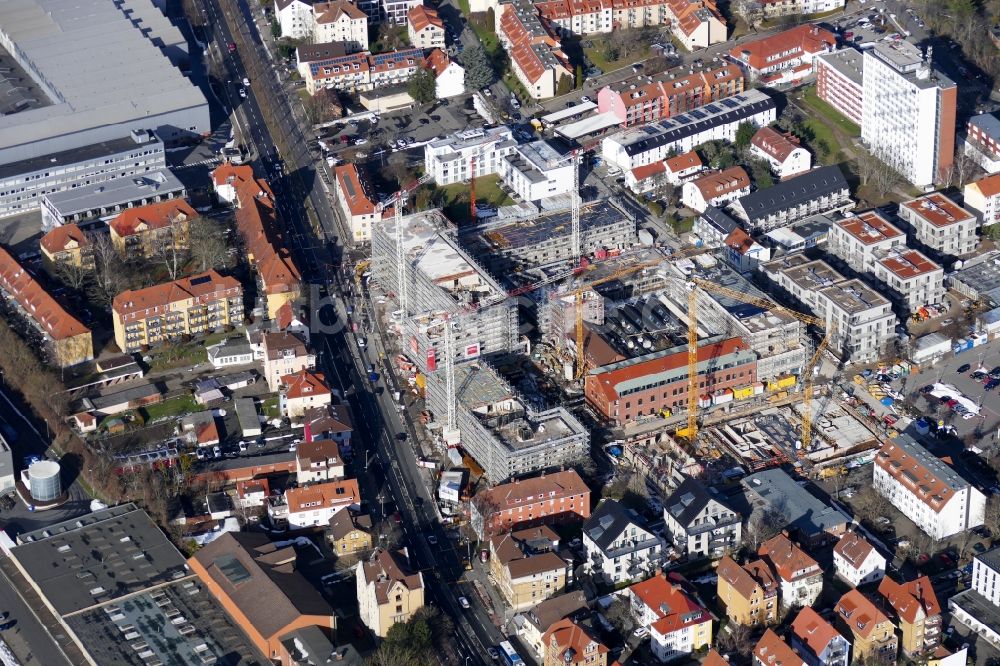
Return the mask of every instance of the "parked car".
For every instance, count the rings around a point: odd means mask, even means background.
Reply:
[[[971,368],[970,364],[964,364],[958,368],[957,371],[958,373],[963,374],[969,371]]]
[[[648,628],[644,627],[638,627],[633,633],[634,636],[641,638],[646,637],[649,633]]]
[[[204,460],[206,456],[205,450],[204,449],[199,447],[196,452],[196,456],[198,460]]]
[[[435,535],[432,534],[427,536],[427,540],[428,544],[432,545],[436,545],[437,543],[437,539]]]
[[[222,453],[221,448],[217,445],[213,447],[213,457],[216,458],[220,458],[222,457]]]
[[[471,606],[467,598],[463,596],[460,596],[458,600],[462,608],[468,610]]]
[[[235,43],[230,41],[227,45],[228,52],[230,53],[234,53],[237,51],[237,47]]]
[[[490,646],[487,651],[491,659],[495,661],[498,661],[500,657],[499,653],[495,647]]]

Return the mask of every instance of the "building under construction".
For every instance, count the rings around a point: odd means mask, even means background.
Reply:
[[[474,226],[460,232],[462,242],[492,270],[498,274],[509,274],[579,259],[572,256],[572,215],[570,209],[551,212],[545,212],[514,220],[506,218]],[[630,248],[636,241],[636,220],[614,199],[608,199],[582,206],[580,221],[582,251],[584,255],[599,254],[603,251]]]
[[[495,484],[507,479],[575,463],[589,455],[589,434],[580,422],[562,406],[535,411],[486,363],[477,362],[456,365],[454,375],[454,424],[447,424],[449,412],[447,383],[444,371],[432,373],[428,376],[426,388],[426,404],[434,419],[444,430],[458,433],[458,443],[483,469],[490,482]]]
[[[452,226],[437,209],[403,217],[402,264],[405,299],[400,297],[395,221],[390,219],[374,226],[372,237],[372,276],[383,290],[394,297],[397,309],[394,318],[401,328],[403,346],[423,372],[433,372],[443,360],[444,328],[450,317],[453,359],[457,362],[514,351],[518,346],[518,318],[515,302],[506,298],[506,293],[497,280],[475,261],[458,243]],[[406,313],[400,306],[401,300],[406,300]]]

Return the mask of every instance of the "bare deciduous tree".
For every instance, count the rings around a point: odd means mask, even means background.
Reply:
[[[748,551],[756,552],[763,543],[780,532],[785,523],[784,516],[777,508],[769,505],[758,505],[753,509],[743,532],[743,545]]]
[[[763,20],[764,16],[763,7],[761,3],[756,0],[737,0],[733,4],[732,8],[735,15],[740,18],[753,30],[757,30]]]
[[[853,508],[860,519],[870,523],[890,510],[891,506],[888,500],[876,491],[873,487],[869,485],[864,488],[856,497],[853,503]]]
[[[754,646],[753,633],[750,627],[730,621],[717,635],[717,648],[721,653],[725,654],[748,655]]]
[[[1000,496],[996,495],[990,495],[987,499],[985,507],[984,518],[984,526],[990,531],[993,536],[1000,534]]]
[[[171,224],[154,236],[153,257],[164,266],[171,280],[177,280],[188,258],[188,250],[187,243],[177,225]]]
[[[197,270],[203,272],[213,268],[221,268],[227,265],[228,253],[229,248],[226,239],[226,230],[223,225],[209,218],[199,218],[192,221],[190,225],[190,237],[191,257],[195,262]]]
[[[93,301],[105,308],[109,308],[115,296],[127,287],[127,278],[124,265],[108,235],[104,234],[92,238],[95,266],[91,288],[91,296]]]

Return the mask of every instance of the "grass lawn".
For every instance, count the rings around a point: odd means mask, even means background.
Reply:
[[[815,86],[811,86],[804,91],[802,97],[802,101],[804,105],[816,112],[834,124],[844,132],[854,137],[860,136],[860,127],[856,124],[844,116],[828,103],[818,97]]]
[[[188,394],[174,398],[155,404],[140,408],[146,423],[169,417],[174,417],[200,410],[192,395]]]
[[[450,219],[460,223],[469,221],[470,216],[469,197],[470,183],[458,183],[438,188],[438,192],[443,200],[442,205]],[[496,207],[511,204],[515,201],[500,189],[500,177],[496,175],[489,175],[476,178],[476,199],[478,204],[486,204]]]
[[[831,128],[823,122],[815,118],[810,118],[805,120],[803,124],[811,131],[814,137],[810,146],[820,162],[825,165],[836,164],[843,160],[843,156],[839,148],[839,144]]]
[[[261,405],[263,413],[268,420],[276,418],[281,418],[281,415],[279,405],[279,399],[276,395],[275,397],[270,397],[263,401]]]
[[[235,332],[218,332],[207,335],[203,338],[185,343],[176,343],[157,349],[151,350],[149,354],[152,358],[150,365],[151,371],[159,371],[200,364],[207,361],[206,348],[215,344],[229,337],[235,336]]]
[[[593,43],[592,47],[586,47],[582,49],[588,60],[605,73],[607,73],[646,59],[650,56],[650,50],[648,47],[632,53],[627,56],[621,56],[615,60],[607,60],[604,56],[604,39],[588,36],[587,40]]]
[[[469,0],[459,0],[458,3],[460,9],[463,15],[467,17],[471,14],[470,9]]]

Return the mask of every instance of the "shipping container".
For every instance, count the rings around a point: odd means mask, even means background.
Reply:
[[[723,389],[723,390],[716,392],[713,397],[712,401],[714,405],[718,405],[727,403],[733,401],[734,397],[734,392],[730,389]]]
[[[754,393],[754,385],[749,385],[744,387],[740,387],[733,390],[733,398],[736,400],[740,400],[748,398],[753,397]]]

